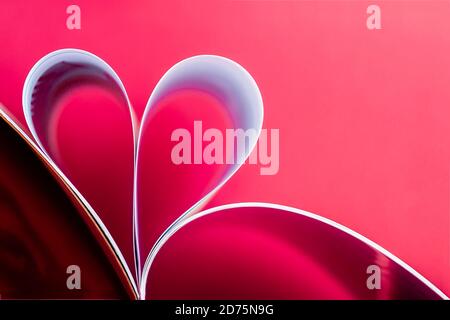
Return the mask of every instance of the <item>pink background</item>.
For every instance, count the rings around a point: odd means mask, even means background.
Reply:
[[[3,1],[0,5],[0,101],[22,121],[21,91],[26,75],[35,62],[50,51],[67,47],[75,47],[90,51],[106,60],[121,77],[139,118],[154,86],[167,69],[180,60],[196,54],[215,54],[229,57],[244,66],[256,80],[263,95],[265,113],[264,128],[280,128],[280,172],[273,176],[259,176],[259,167],[245,165],[211,201],[209,206],[242,201],[261,201],[289,205],[330,218],[370,238],[407,262],[445,292],[450,294],[450,210],[449,206],[450,106],[450,19],[450,5],[444,1],[376,1],[382,9],[382,30],[369,31],[366,27],[368,1],[120,1],[96,2],[78,0],[82,13],[82,30],[67,31],[65,9],[73,1]]]

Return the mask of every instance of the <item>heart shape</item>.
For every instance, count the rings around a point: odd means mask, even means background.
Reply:
[[[143,299],[147,296],[159,298],[224,297],[235,298],[238,291],[243,297],[278,298],[388,298],[394,292],[394,298],[447,298],[442,292],[405,263],[376,244],[349,229],[321,217],[296,209],[271,204],[243,203],[213,208],[199,212],[203,204],[236,172],[255,146],[263,122],[263,108],[261,95],[255,81],[240,65],[226,58],[215,56],[196,56],[177,63],[165,73],[151,95],[139,124],[121,80],[108,64],[93,54],[75,49],[66,49],[54,52],[41,59],[29,73],[23,90],[23,105],[27,123],[36,142],[44,156],[65,183],[86,208],[113,248],[139,298]],[[177,211],[175,206],[163,206],[158,215],[153,211],[154,192],[161,188],[160,180],[154,183],[147,171],[149,163],[154,166],[152,158],[161,149],[149,147],[148,142],[154,140],[154,132],[161,128],[161,109],[169,110],[170,118],[174,116],[171,107],[174,95],[182,99],[188,98],[198,102],[213,98],[229,117],[232,128],[245,130],[254,129],[258,135],[250,136],[249,147],[238,153],[236,162],[224,166],[218,178],[211,180],[204,192],[198,193],[199,188],[182,186],[181,191],[193,191],[194,197],[184,199],[182,212]],[[123,139],[114,139],[114,145],[121,154],[97,152],[94,148],[84,155],[91,159],[93,154],[101,159],[93,166],[98,171],[106,167],[102,181],[112,181],[108,175],[124,165],[129,176],[125,181],[131,191],[128,204],[116,206],[116,202],[107,197],[105,202],[115,204],[104,211],[99,202],[92,203],[88,188],[95,180],[79,187],[76,172],[71,171],[81,160],[66,168],[63,146],[52,138],[58,131],[55,124],[63,118],[61,106],[80,108],[85,104],[92,108],[97,103],[107,106],[91,124],[105,123],[103,116],[108,115],[108,124],[117,123],[114,128]],[[365,273],[356,277],[352,276],[372,263],[381,264],[388,271],[383,281],[388,283],[387,289],[375,294],[363,287]],[[106,131],[102,140],[95,140],[88,134],[82,144],[102,144],[110,140],[111,128],[101,128]],[[104,184],[99,186],[118,193],[127,188],[125,183],[116,190]],[[90,127],[87,117],[79,119],[81,127]],[[164,272],[173,266],[182,268],[181,272]],[[128,266],[135,262],[134,276]],[[88,100],[79,99],[80,89]],[[201,93],[193,98],[185,92]],[[83,111],[91,116],[95,110],[87,109]],[[307,270],[306,277],[296,270]],[[77,112],[72,112],[69,117],[78,117]],[[230,279],[222,278],[222,274],[229,274]],[[171,197],[177,197],[171,186]],[[76,96],[66,95],[67,90]],[[169,118],[178,124],[179,119]],[[80,84],[89,86],[78,89]],[[392,292],[390,284],[397,290]],[[113,114],[110,109],[117,109]]]
[[[133,186],[132,211],[124,218],[111,214],[107,216],[90,204],[90,198],[83,196],[84,192],[64,175],[66,181],[76,194],[90,210],[94,219],[108,236],[122,263],[131,277],[129,253],[125,259],[122,250],[128,245],[124,239],[123,233],[133,239],[133,247],[135,266],[135,279],[138,284],[147,275],[155,248],[163,235],[188,218],[196,214],[198,210],[240,167],[256,144],[262,125],[263,117],[263,106],[261,94],[256,83],[249,73],[240,65],[226,58],[209,55],[194,56],[177,63],[164,74],[154,89],[147,104],[140,125],[138,122],[123,84],[118,76],[106,62],[91,53],[76,49],[64,49],[50,53],[37,62],[28,75],[23,89],[23,105],[26,121],[37,144],[57,168],[62,166],[57,149],[51,139],[52,119],[59,111],[57,102],[65,91],[81,83],[88,83],[111,92],[126,112],[129,120],[128,133],[125,125],[121,127],[132,140],[132,164],[133,168],[132,179]],[[249,147],[237,154],[237,161],[227,167],[218,180],[203,194],[190,204],[190,207],[169,223],[156,226],[157,230],[164,230],[157,239],[147,237],[140,229],[141,222],[148,226],[152,220],[150,211],[143,211],[147,191],[141,188],[140,183],[145,177],[140,174],[145,168],[145,157],[143,153],[146,136],[151,128],[152,112],[165,98],[184,90],[188,90],[206,93],[221,102],[230,118],[233,128],[245,130],[251,129],[256,130],[258,136],[250,137]],[[118,226],[118,221],[132,221],[131,233],[115,228],[109,231],[112,225]],[[140,258],[147,255],[145,262]],[[116,244],[115,239],[123,239]]]

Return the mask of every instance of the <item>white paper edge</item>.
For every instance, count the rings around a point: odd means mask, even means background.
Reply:
[[[405,262],[386,249],[357,232],[332,220],[313,213],[296,208],[279,204],[258,202],[242,202],[217,206],[198,213],[182,221],[172,228],[160,241],[155,249],[155,253],[150,259],[146,265],[146,273],[143,272],[146,276],[142,279],[140,287],[140,298],[145,300],[146,292],[146,287],[148,272],[154,260],[156,255],[168,240],[179,230],[191,222],[204,216],[229,209],[238,208],[266,208],[282,210],[307,217],[319,221],[346,233],[361,241],[387,257],[396,263],[418,279],[444,300],[449,300],[449,297],[445,294],[426,278]]]
[[[28,127],[32,134],[36,142],[27,135],[8,115],[3,112],[2,113],[10,122],[26,139],[30,143],[34,146],[43,157],[54,169],[71,189],[88,210],[94,220],[107,238],[110,244],[113,248],[129,279],[136,294],[138,293],[138,288],[134,277],[120,249],[114,240],[109,231],[94,209],[47,153],[40,140],[34,127],[31,115],[31,109],[27,106],[31,106],[30,98],[32,93],[30,90],[34,89],[35,84],[41,74],[36,71],[41,68],[45,70],[58,63],[58,56],[67,56],[71,54],[84,55],[91,63],[96,60],[98,61],[98,67],[106,71],[112,76],[119,86],[126,99],[130,114],[133,132],[133,144],[134,144],[137,127],[136,118],[124,86],[120,79],[113,69],[103,60],[97,56],[89,52],[83,50],[72,48],[67,48],[54,51],[46,55],[37,62],[34,65],[28,74],[23,87],[22,100],[23,108],[25,117]],[[135,244],[133,240],[133,251],[136,252]],[[133,161],[135,163],[135,150],[134,148]]]
[[[260,119],[255,119],[255,124],[257,135],[255,140],[251,142],[248,152],[244,156],[241,164],[235,164],[233,168],[226,174],[222,181],[202,198],[192,205],[187,211],[183,213],[172,223],[168,227],[155,242],[147,256],[139,280],[139,286],[141,290],[145,291],[145,285],[142,285],[143,278],[147,278],[151,262],[156,254],[155,249],[160,241],[164,238],[167,233],[178,224],[191,216],[196,214],[195,212],[213,196],[239,169],[248,158],[256,145],[258,141],[262,127],[264,116],[263,100],[258,85],[254,79],[246,69],[236,62],[225,57],[214,55],[198,55],[182,60],[171,67],[163,76],[154,89],[144,110],[139,131],[137,145],[137,152],[135,170],[134,189],[137,190],[137,175],[139,156],[139,150],[142,131],[142,124],[145,123],[147,115],[153,104],[155,99],[157,100],[160,86],[169,77],[174,73],[176,69],[184,64],[188,64],[192,59],[215,58],[224,61],[234,68],[233,72],[244,76],[248,86],[247,89],[252,91],[256,102],[253,107],[260,115]],[[137,211],[137,192],[134,192],[134,207]],[[136,227],[136,238],[139,239],[138,234],[139,230]],[[136,225],[138,220],[136,211]]]

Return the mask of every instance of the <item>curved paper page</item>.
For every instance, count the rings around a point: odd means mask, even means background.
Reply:
[[[34,138],[44,153],[50,157],[67,177],[70,184],[80,191],[79,196],[87,200],[99,217],[98,221],[100,225],[105,225],[117,244],[117,251],[124,256],[128,266],[134,267],[134,258],[132,217],[134,146],[135,119],[124,88],[116,73],[103,60],[92,54],[78,49],[65,49],[50,53],[39,61],[30,72],[25,83],[23,93],[23,104],[26,120]]]
[[[0,120],[0,138],[2,142],[0,156],[0,236],[0,294],[2,299],[28,299],[69,298],[67,299],[131,298],[135,296],[133,287],[107,239],[81,203],[51,166],[29,142],[22,131],[10,123],[10,119],[2,110]]]
[[[260,203],[246,203],[218,207],[202,212],[179,225],[161,241],[151,265],[148,281],[144,278],[143,284],[146,288],[146,298],[155,299],[439,299],[447,297],[423,277],[402,261],[384,249],[360,235],[327,219],[301,210],[277,205]],[[369,286],[374,284],[370,278],[373,269],[378,267],[380,272],[380,290],[371,290]]]
[[[158,238],[172,225],[193,214],[206,202],[208,198],[232,176],[249,155],[256,143],[261,129],[263,118],[263,105],[261,95],[256,82],[244,68],[235,62],[221,56],[203,55],[189,58],[178,63],[166,72],[155,88],[145,109],[138,137],[137,152],[135,171],[135,214],[141,259],[147,257]],[[231,153],[224,149],[221,164],[204,164],[203,159],[205,143],[199,140],[206,139],[203,130],[212,129],[219,135],[215,140],[227,130],[244,133],[249,133],[240,146],[236,141]],[[177,132],[187,133],[192,141],[192,156],[187,163],[174,163],[173,156],[174,149],[170,150]],[[157,196],[160,190],[165,190],[171,197]],[[144,265],[143,273],[147,273],[147,266]],[[157,130],[161,133],[158,137]]]

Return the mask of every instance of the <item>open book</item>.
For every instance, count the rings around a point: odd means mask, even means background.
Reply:
[[[263,119],[262,96],[254,79],[243,67],[226,58],[208,55],[191,57],[176,64],[164,74],[152,92],[141,120],[137,120],[122,81],[107,63],[91,53],[75,49],[64,49],[49,54],[36,63],[27,77],[23,92],[23,109],[28,128],[24,128],[2,105],[0,113],[0,299],[24,298],[195,299],[386,299],[394,298],[441,299],[447,296],[411,267],[388,251],[359,234],[326,218],[291,207],[266,203],[239,203],[204,209],[217,190],[228,181],[250,155],[257,142]],[[159,166],[156,161],[167,158],[165,140],[150,146],[166,124],[158,120],[165,117],[171,122],[191,120],[188,114],[179,117],[170,107],[170,97],[186,98],[186,92],[198,92],[201,96],[188,96],[198,103],[212,97],[222,111],[213,116],[203,110],[204,121],[244,130],[255,130],[257,136],[250,136],[246,148],[236,148],[235,161],[213,166],[188,166],[184,169],[171,163]],[[100,146],[81,153],[84,147],[97,143],[96,137],[80,133],[95,118],[108,131]],[[118,110],[99,114],[85,106],[92,102],[95,107],[102,101],[107,105],[113,101]],[[81,116],[75,108],[64,116],[62,106],[81,105],[85,108]],[[172,171],[174,177],[165,181],[161,173],[166,170]],[[82,90],[88,100],[73,100]],[[96,100],[98,91],[107,96],[104,100]],[[65,134],[67,139],[61,145],[60,136]]]

